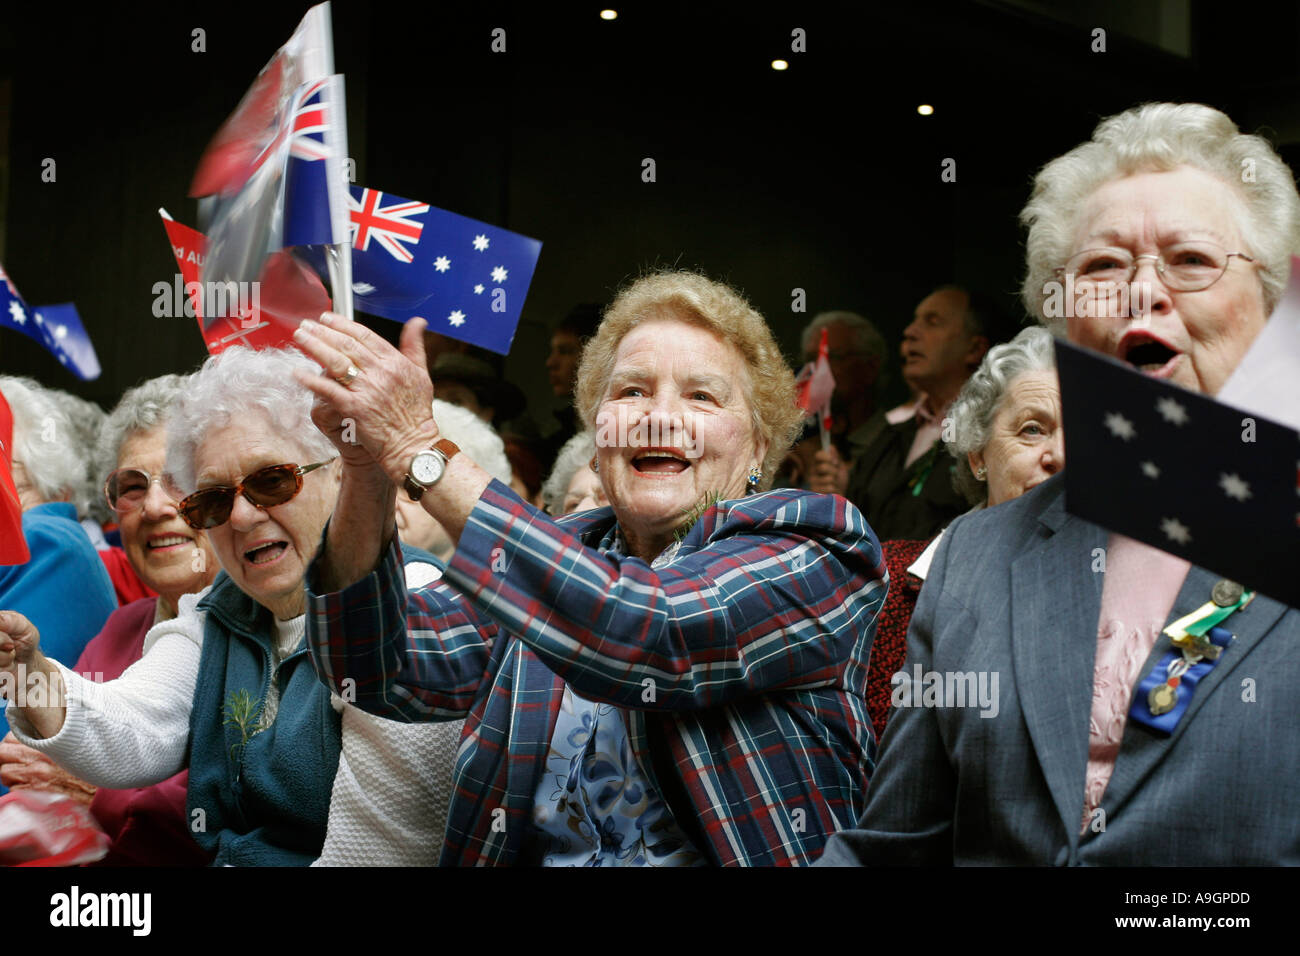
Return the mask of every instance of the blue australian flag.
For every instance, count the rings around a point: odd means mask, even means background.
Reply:
[[[0,265],[0,327],[17,331],[39,342],[67,368],[82,380],[94,380],[101,374],[101,367],[92,344],[74,305],[70,303],[31,308],[23,298]]]
[[[504,355],[509,351],[541,250],[542,242],[422,203],[354,185],[350,187],[349,206],[352,252],[352,289],[357,309],[401,322],[418,315],[429,323],[429,329]]]

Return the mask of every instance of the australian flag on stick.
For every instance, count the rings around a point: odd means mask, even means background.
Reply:
[[[364,312],[403,322],[417,315],[426,319],[430,330],[503,354],[508,354],[542,247],[540,241],[422,203],[376,190],[354,186],[350,188],[349,207],[352,254],[352,289],[357,307]]]
[[[70,303],[32,308],[20,295],[12,281],[0,265],[0,327],[17,331],[39,342],[67,368],[83,381],[97,379],[101,373],[101,367],[93,346],[74,305]]]
[[[350,250],[348,240],[345,115],[343,77],[333,74],[329,3],[311,8],[289,41],[272,58],[208,147],[195,174],[190,195],[201,197],[200,210],[208,241],[200,274],[205,328],[229,316],[215,294],[233,292],[248,301],[253,283],[272,285],[290,278],[290,285],[263,289],[261,298],[277,297],[290,323],[286,336],[302,318],[318,314],[309,285],[298,282],[301,272],[277,253],[316,245],[333,287],[335,311],[351,316]]]

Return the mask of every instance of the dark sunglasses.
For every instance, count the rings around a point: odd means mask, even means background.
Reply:
[[[179,501],[178,511],[187,524],[197,530],[206,530],[223,524],[230,518],[236,496],[241,494],[253,505],[264,508],[282,504],[294,498],[301,490],[303,483],[302,476],[331,462],[323,461],[302,467],[291,463],[268,466],[251,473],[235,486],[217,486],[199,490]]]
[[[121,468],[110,473],[105,482],[103,492],[109,508],[120,514],[130,513],[142,507],[153,482],[158,482],[170,496],[171,492],[164,476],[152,476],[145,470],[134,468]]]

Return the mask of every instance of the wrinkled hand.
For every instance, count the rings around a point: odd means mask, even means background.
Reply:
[[[432,444],[439,434],[431,412],[433,389],[427,367],[423,342],[424,319],[414,318],[404,325],[398,350],[365,326],[325,312],[319,322],[304,321],[294,335],[296,346],[322,366],[324,375],[294,372],[295,379],[319,399],[312,419],[339,449],[346,465],[357,467],[377,465],[395,482],[399,482],[415,452]],[[340,383],[351,365],[361,371],[347,386]]]
[[[30,668],[38,652],[39,644],[39,633],[33,624],[23,615],[14,611],[0,611],[0,672],[12,672],[17,677],[19,667]],[[16,687],[21,681],[16,680],[12,682],[3,682],[7,685]]]
[[[810,490],[819,493],[844,495],[847,489],[849,473],[849,465],[841,459],[836,449],[832,446],[827,450],[818,451],[814,457],[814,464],[810,480]]]
[[[26,788],[56,792],[88,805],[93,798],[97,788],[65,771],[43,754],[19,742],[11,732],[0,741],[0,783],[12,789]]]

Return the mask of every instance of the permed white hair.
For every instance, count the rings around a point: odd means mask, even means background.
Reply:
[[[76,446],[76,453],[83,464],[81,481],[71,498],[81,519],[91,517],[101,523],[111,520],[112,516],[102,496],[99,492],[95,450],[100,430],[107,416],[103,409],[95,403],[62,390],[46,388],[46,393],[68,419]]]
[[[1032,196],[1019,217],[1028,230],[1025,277],[1021,298],[1030,313],[1062,335],[1064,319],[1048,320],[1043,309],[1055,271],[1071,256],[1077,215],[1089,195],[1109,181],[1136,173],[1173,170],[1186,164],[1217,177],[1239,202],[1241,213],[1238,227],[1247,248],[1241,250],[1257,259],[1266,313],[1272,313],[1290,277],[1290,256],[1300,251],[1300,201],[1292,172],[1263,137],[1241,134],[1231,119],[1218,110],[1199,104],[1153,103],[1106,118],[1095,129],[1091,139],[1045,165],[1035,178]]]
[[[541,489],[547,512],[555,517],[563,514],[564,500],[574,476],[580,468],[588,466],[596,451],[594,431],[581,431],[567,440],[558,453],[552,468]]]
[[[952,441],[946,441],[947,450],[958,461],[953,484],[974,505],[987,499],[987,486],[977,481],[970,471],[967,456],[969,452],[982,450],[990,441],[992,424],[1011,384],[1024,373],[1055,370],[1053,338],[1049,331],[1041,327],[1027,327],[1009,342],[989,349],[980,365],[963,386],[950,411]]]
[[[506,484],[511,482],[512,470],[504,449],[503,441],[496,431],[470,410],[435,398],[432,403],[433,416],[441,436],[452,441],[478,465],[494,477]]]
[[[243,346],[232,346],[206,360],[185,391],[178,395],[168,424],[166,470],[181,493],[188,494],[196,490],[194,455],[209,430],[249,421],[270,424],[286,444],[286,458],[301,464],[332,460],[339,455],[333,444],[318,430],[310,417],[315,397],[291,377],[295,368],[319,375],[321,367],[294,348],[252,350]]]
[[[127,440],[138,434],[166,425],[174,403],[190,385],[194,375],[167,374],[143,382],[125,392],[102,426],[95,452],[97,467],[97,485],[102,485],[107,476],[118,467],[120,450]]]
[[[31,482],[44,502],[68,499],[79,506],[78,496],[82,494],[86,480],[86,461],[80,451],[80,444],[69,418],[50,395],[50,391],[29,377],[0,376],[0,391],[10,406],[13,417],[13,439],[12,458],[23,465]]]

